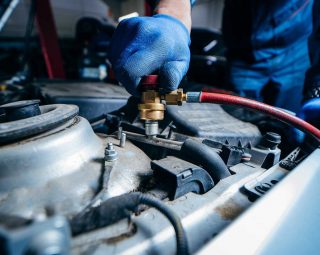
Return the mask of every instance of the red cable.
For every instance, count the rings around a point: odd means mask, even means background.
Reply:
[[[313,136],[320,142],[320,130],[303,120],[284,111],[269,105],[249,99],[237,96],[229,95],[214,93],[202,92],[200,96],[200,102],[204,103],[208,103],[223,104],[240,106],[254,110],[260,112],[262,112],[268,115],[293,126]]]

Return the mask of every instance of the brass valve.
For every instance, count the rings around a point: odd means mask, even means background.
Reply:
[[[183,89],[178,89],[162,96],[163,100],[164,102],[165,100],[166,105],[177,105],[181,106],[183,102],[187,101],[186,100],[186,95],[183,91]]]
[[[143,92],[142,91],[141,103],[138,107],[140,114],[140,119],[145,120],[146,122],[146,135],[155,135],[158,127],[157,121],[164,119],[164,113],[167,105],[182,105],[182,101],[186,101],[186,94],[184,94],[182,89],[179,89],[166,94],[161,94],[158,89],[158,75],[151,75],[144,77],[141,83]],[[152,130],[150,129],[151,125],[153,127]]]
[[[144,92],[142,92],[141,104],[139,104],[140,118],[143,120],[163,120],[164,117],[165,105],[182,105],[182,101],[186,101],[186,95],[184,94],[182,89],[178,89],[167,94],[161,95],[158,91],[154,90],[148,90]]]
[[[162,103],[160,94],[158,91],[154,90],[148,90],[144,92],[142,92],[141,103],[138,107],[140,112],[140,119],[145,120],[163,120],[164,117],[165,105]]]

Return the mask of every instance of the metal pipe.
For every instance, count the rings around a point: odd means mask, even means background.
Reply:
[[[130,132],[125,132],[128,139],[135,141],[160,147],[178,151],[180,150],[183,143],[184,142],[181,142],[165,139],[160,138],[156,137],[147,137],[144,135],[142,135]]]

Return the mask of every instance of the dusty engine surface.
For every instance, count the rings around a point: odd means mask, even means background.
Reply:
[[[1,107],[4,112],[0,121],[0,254],[177,254],[177,247],[175,233],[170,222],[156,208],[144,207],[128,212],[121,199],[127,194],[137,191],[155,198],[163,203],[179,217],[187,238],[189,253],[195,253],[209,241],[216,236],[237,217],[276,184],[307,155],[298,149],[287,155],[282,155],[278,146],[281,142],[281,136],[271,132],[262,135],[255,125],[234,118],[217,105],[185,105],[178,109],[174,106],[168,108],[168,114],[161,127],[161,135],[147,139],[142,132],[143,127],[136,117],[134,99],[130,99],[127,105],[117,111],[107,115],[105,120],[91,125],[85,118],[78,116],[78,106],[58,104],[39,106],[39,101],[25,101],[8,104]]]

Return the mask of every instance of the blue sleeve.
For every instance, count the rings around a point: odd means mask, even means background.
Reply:
[[[312,94],[315,89],[318,90],[320,87],[320,14],[319,16],[320,10],[320,0],[315,0],[314,2],[313,13],[313,32],[309,40],[309,49],[311,64],[311,68],[307,71],[306,75],[305,84],[305,99],[308,99],[312,97]]]

